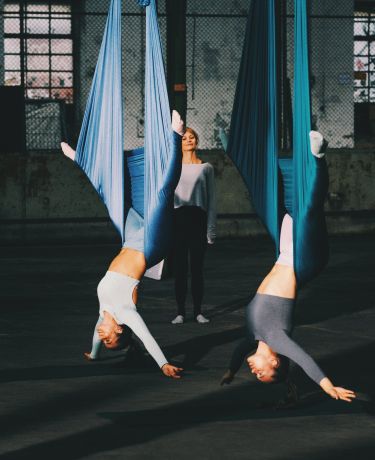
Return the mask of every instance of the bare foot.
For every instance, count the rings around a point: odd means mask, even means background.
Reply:
[[[179,114],[176,110],[173,110],[172,113],[172,129],[177,133],[182,136],[184,135],[185,130],[184,123]]]
[[[322,134],[317,131],[310,131],[309,135],[310,139],[310,145],[312,154],[317,157],[320,158],[324,156],[324,152],[322,152],[322,151],[324,144],[324,139],[322,135]]]
[[[74,161],[76,152],[75,151],[75,150],[70,147],[67,143],[63,142],[61,142],[61,147],[64,154],[66,156],[72,160]]]

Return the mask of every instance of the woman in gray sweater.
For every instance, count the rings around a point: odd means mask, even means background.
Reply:
[[[287,212],[283,219],[280,236],[280,255],[272,269],[261,283],[254,298],[247,307],[246,313],[248,336],[234,351],[229,368],[223,377],[221,383],[226,384],[231,382],[246,356],[255,348],[255,353],[251,354],[247,359],[251,372],[256,375],[258,380],[265,383],[276,383],[285,380],[288,373],[290,359],[300,366],[310,378],[314,381],[328,394],[333,398],[350,402],[355,396],[354,392],[340,387],[336,387],[315,362],[291,337],[293,326],[293,313],[297,291],[297,283],[293,265],[293,220]],[[311,149],[312,154],[321,159],[324,154],[320,153],[323,143],[323,138],[320,133],[312,131],[310,135]],[[326,161],[322,159],[318,161]]]

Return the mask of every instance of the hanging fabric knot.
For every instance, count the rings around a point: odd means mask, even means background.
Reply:
[[[138,2],[139,6],[144,7],[146,7],[150,5],[150,1],[152,0],[137,0],[137,4]]]

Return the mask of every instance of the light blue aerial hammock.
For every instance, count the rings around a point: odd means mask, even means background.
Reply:
[[[171,240],[173,201],[174,190],[178,182],[181,170],[181,137],[172,131],[170,111],[155,0],[138,0],[139,5],[146,7],[146,61],[145,84],[145,146],[124,154],[122,87],[121,18],[122,0],[112,0],[97,64],[77,146],[76,161],[88,176],[108,210],[109,215],[123,242],[125,237],[124,230],[129,209],[133,208],[144,220],[144,252],[148,268],[153,266],[165,257]]]
[[[317,158],[311,154],[309,135],[311,128],[311,108],[310,97],[307,8],[306,0],[295,0],[294,112],[293,121],[293,158],[278,159],[278,126],[275,5],[275,0],[252,0],[247,23],[246,33],[232,116],[227,152],[240,172],[249,190],[255,210],[275,243],[276,258],[279,254],[280,229],[283,216],[287,211],[293,218],[294,268],[299,288],[316,276],[328,262],[328,240],[323,205],[328,187],[328,174],[325,160]]]

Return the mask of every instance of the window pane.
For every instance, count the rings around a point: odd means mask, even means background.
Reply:
[[[18,12],[20,9],[19,3],[12,3],[8,4],[5,4],[4,7],[4,11],[7,12]]]
[[[27,57],[27,69],[30,70],[49,70],[50,66],[49,61],[49,57],[47,56],[33,55]]]
[[[4,85],[7,86],[17,86],[21,85],[21,73],[19,72],[5,72]]]
[[[4,49],[5,53],[20,53],[20,40],[18,39],[10,39],[6,38],[5,40],[4,38]]]
[[[375,85],[375,73],[373,72],[372,71],[369,75],[369,86],[374,87]]]
[[[71,20],[69,19],[52,19],[51,22],[51,34],[71,34]]]
[[[38,39],[32,38],[34,39],[27,39],[26,43],[27,49],[26,47],[26,52],[29,54],[48,54],[49,52],[49,41],[46,37],[46,39]]]
[[[73,50],[73,45],[72,40],[68,39],[52,39],[51,42],[51,50],[52,54],[72,54]]]
[[[26,81],[26,85],[29,87],[49,87],[49,73],[45,72],[28,72],[27,75]]]
[[[354,44],[354,54],[357,55],[367,55],[368,53],[368,42],[366,41],[355,41]]]
[[[53,72],[52,75],[52,82],[51,86],[56,87],[72,87],[73,85],[73,74],[69,72],[63,72],[57,73]]]
[[[71,16],[71,9],[70,5],[52,5],[51,8],[51,12],[52,12],[51,16],[53,19],[57,19],[70,18]]]
[[[51,10],[52,12],[65,13],[70,13],[71,11],[71,6],[69,5],[53,5],[51,6]]]
[[[365,72],[355,72],[354,75],[354,86],[356,87],[360,87],[367,86],[368,84],[368,74]]]
[[[368,68],[368,58],[360,57],[355,57],[354,60],[354,70],[357,71],[366,71]]]
[[[50,97],[48,89],[27,89],[27,97],[31,99],[43,99],[48,98]]]
[[[363,22],[357,21],[354,24],[354,35],[360,36],[364,36],[367,35],[368,27],[368,22],[366,21]]]
[[[4,21],[4,32],[7,33],[20,33],[20,22],[18,18],[10,18],[5,16]]]
[[[370,57],[369,62],[370,62],[369,66],[369,70],[374,71],[375,71],[375,55],[372,57]]]
[[[370,89],[370,97],[372,103],[375,99],[375,89]]]
[[[52,70],[73,70],[73,60],[72,56],[52,56]]]
[[[12,56],[6,55],[5,58],[5,69],[8,70],[19,70],[21,69],[20,56]]]
[[[49,32],[49,21],[48,17],[46,18],[38,18],[30,19],[30,18],[26,20],[26,32],[30,34],[48,34]]]
[[[61,99],[65,100],[69,103],[72,103],[73,101],[73,89],[71,88],[66,88],[64,89],[52,89],[51,94],[52,92],[52,98],[57,99]]]
[[[354,101],[357,102],[367,102],[368,98],[368,91],[364,89],[359,89],[354,91]]]
[[[27,12],[37,12],[48,13],[49,11],[49,6],[47,5],[32,3],[27,5]]]

